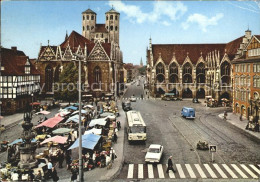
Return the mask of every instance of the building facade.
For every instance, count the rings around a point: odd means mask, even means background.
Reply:
[[[15,47],[10,48],[12,49],[1,48],[1,66],[0,87],[1,107],[1,111],[3,115],[8,114],[12,114],[17,112],[22,111],[27,107],[29,103],[36,100],[40,90],[40,73],[39,73],[26,55]]]
[[[233,74],[234,81],[233,98],[233,112],[249,119],[249,116],[259,117],[260,113],[259,110],[260,102],[259,98],[260,90],[260,35],[254,35],[249,42],[245,47],[243,51],[243,56],[235,58],[232,62]]]
[[[152,96],[159,96],[165,93],[175,93],[183,98],[205,98],[205,96],[211,96],[219,101],[223,98],[230,100],[232,100],[232,78],[231,61],[237,56],[243,53],[242,50],[251,38],[251,31],[247,30],[244,35],[228,43],[218,44],[152,44],[152,40],[150,39],[149,47],[147,50],[147,68],[146,73],[149,89]]]

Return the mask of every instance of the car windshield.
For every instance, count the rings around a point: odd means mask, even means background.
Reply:
[[[149,151],[147,152],[154,153],[160,153],[160,150],[155,148],[149,148]]]
[[[146,128],[143,126],[132,126],[134,127],[130,127],[130,133],[146,133]]]

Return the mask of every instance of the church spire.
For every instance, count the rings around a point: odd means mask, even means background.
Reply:
[[[66,29],[65,42],[68,38],[68,34]]]
[[[140,65],[142,67],[143,67],[143,63],[142,58],[141,56]]]

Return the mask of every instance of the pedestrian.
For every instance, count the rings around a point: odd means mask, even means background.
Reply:
[[[119,120],[117,122],[117,129],[120,130],[121,128],[121,124]]]
[[[62,168],[62,164],[64,160],[64,154],[60,149],[58,157],[59,167],[60,168]]]
[[[114,160],[114,159],[118,158],[117,157],[114,149],[111,147],[110,153],[110,157],[113,164]]]
[[[242,121],[242,113],[240,116],[240,121]]]
[[[42,175],[41,170],[38,170],[38,172],[36,176],[35,175],[35,180],[38,181],[42,182],[40,181],[42,181]]]
[[[48,171],[47,178],[51,177],[52,175],[52,168],[53,166],[50,160],[49,159],[47,166]]]
[[[72,160],[70,154],[67,152],[66,156],[66,160],[67,170],[71,169],[70,168],[70,167]]]
[[[166,172],[167,173],[169,173],[169,170],[172,170],[175,174],[175,170],[173,168],[172,157],[171,155],[168,159],[168,166]]]
[[[75,166],[71,168],[71,182],[77,181],[78,170],[77,170],[76,166]]]
[[[56,167],[52,167],[52,171],[51,175],[53,180],[53,182],[57,182],[59,179],[58,174],[57,176],[57,172],[55,168]]]
[[[143,95],[141,93],[141,98],[143,101]]]

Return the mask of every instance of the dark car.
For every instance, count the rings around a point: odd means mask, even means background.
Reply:
[[[198,99],[199,98],[193,98],[192,102],[195,103],[200,103]]]
[[[124,111],[127,111],[132,110],[131,103],[130,101],[125,101],[127,102],[122,102],[122,107]]]

